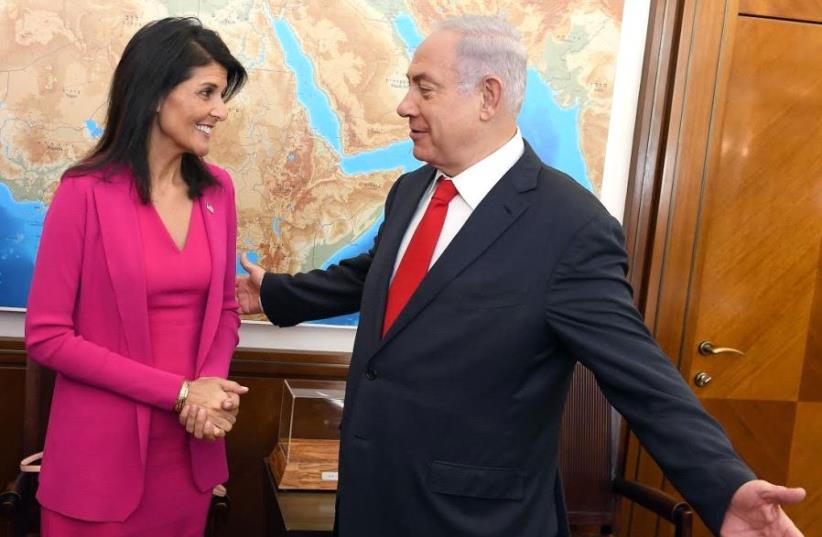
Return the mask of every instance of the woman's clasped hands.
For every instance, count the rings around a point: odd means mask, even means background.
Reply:
[[[224,437],[232,429],[239,411],[240,397],[248,392],[248,388],[233,381],[217,377],[202,377],[190,382],[184,404],[179,414],[179,422],[187,431],[198,439],[205,439],[211,441]]]

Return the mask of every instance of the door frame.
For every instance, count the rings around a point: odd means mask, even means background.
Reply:
[[[740,0],[661,0],[652,4],[637,114],[624,221],[630,270],[629,280],[635,291],[635,301],[655,339],[680,371],[689,372],[691,355],[684,348],[689,297],[697,280],[698,252],[696,247],[706,180],[717,156],[710,154],[712,133],[721,133],[722,104],[729,70],[724,68],[731,57],[733,38]],[[625,460],[624,473],[627,478],[674,492],[659,468],[633,435],[623,431]],[[636,537],[656,536],[664,528],[655,515],[625,503],[621,510],[621,534]]]
[[[722,47],[723,42],[732,44],[739,0],[727,0],[721,3],[710,0],[663,0],[651,16],[651,24],[660,26],[659,36],[649,42],[641,89],[625,212],[626,245],[632,270],[629,277],[636,293],[636,301],[656,339],[681,370],[684,356],[681,347],[684,334],[687,298],[694,280],[697,258],[694,246],[699,230],[705,182],[718,155],[709,155],[712,134],[721,131],[722,106],[728,71],[722,68],[730,61],[731,47]]]

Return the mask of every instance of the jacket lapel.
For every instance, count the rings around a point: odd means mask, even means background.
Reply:
[[[432,181],[436,170],[430,166],[425,166],[413,172],[400,184],[391,208],[391,214],[386,214],[378,246],[369,271],[368,280],[376,284],[365,289],[368,296],[364,296],[364,303],[375,304],[374,308],[361,311],[360,324],[357,335],[368,336],[363,339],[370,349],[375,350],[380,341],[389,285],[400,243],[426,189]]]
[[[95,204],[105,257],[129,357],[137,361],[150,365],[154,364],[148,319],[147,292],[142,242],[135,204],[140,202],[129,172],[121,172],[113,175],[108,181],[99,181],[94,188]],[[137,405],[138,434],[142,461],[146,462],[151,411],[146,405]]]
[[[376,349],[375,352],[386,345],[414,319],[437,295],[443,288],[478,257],[501,236],[508,227],[515,222],[528,207],[529,203],[523,193],[536,187],[541,163],[526,142],[524,155],[500,180],[476,208],[462,228],[423,279],[419,286]],[[393,252],[395,257],[398,246],[391,243],[394,247]],[[379,304],[384,312],[385,299]],[[408,222],[404,222],[403,233]]]
[[[112,177],[109,181],[100,181],[95,185],[94,193],[101,237],[105,253],[105,259],[113,288],[116,302],[130,358],[151,365],[153,364],[148,320],[146,280],[140,229],[135,204],[139,202],[137,193],[129,176],[121,173]]]
[[[226,263],[226,236],[225,219],[227,215],[222,196],[217,195],[219,187],[206,189],[202,197],[195,201],[194,210],[200,210],[208,240],[211,260],[211,276],[198,349],[195,372],[199,375],[216,333],[219,322],[223,299],[223,288]]]

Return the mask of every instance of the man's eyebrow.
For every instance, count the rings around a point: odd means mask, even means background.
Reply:
[[[431,84],[439,85],[436,81],[426,74],[424,73],[420,73],[412,76],[406,74],[406,78],[410,81],[418,83],[423,81],[433,83]]]

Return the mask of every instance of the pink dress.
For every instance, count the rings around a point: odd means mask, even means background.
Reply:
[[[182,251],[177,247],[152,204],[138,204],[137,209],[145,264],[150,332],[154,367],[193,378],[211,271],[211,259],[200,202],[195,201],[191,213],[188,235]],[[44,537],[103,537],[140,536],[163,537],[202,537],[212,492],[200,492],[193,482],[188,442],[194,440],[177,421],[177,416],[173,411],[154,408],[152,414],[146,468],[145,488],[141,502],[125,522],[87,522],[64,516],[44,508],[42,512],[41,531]]]

